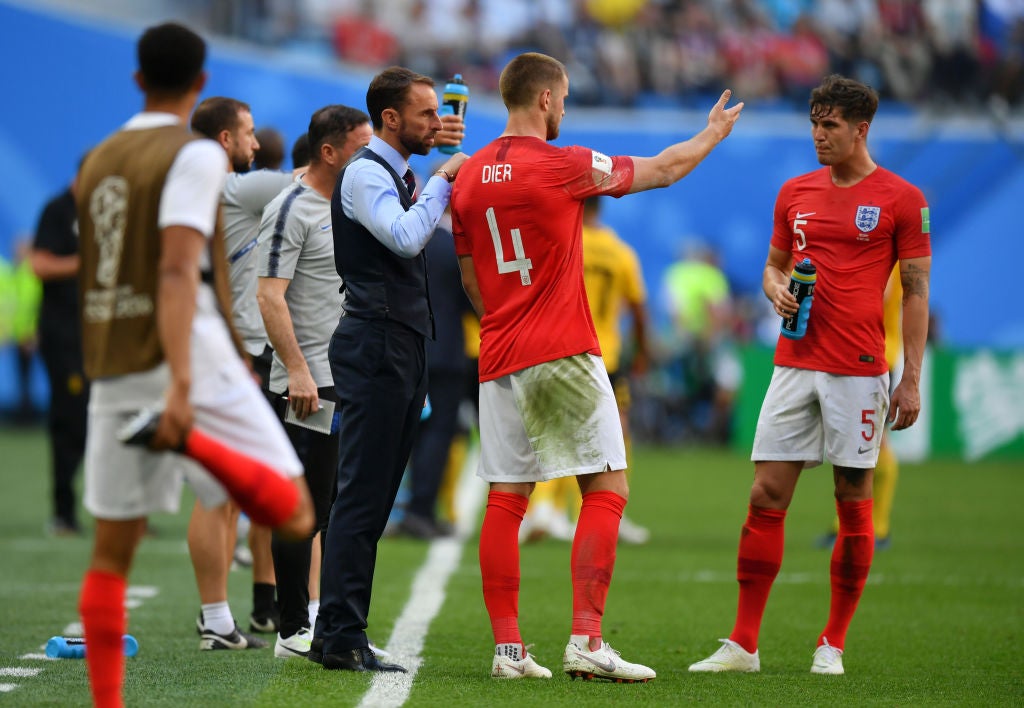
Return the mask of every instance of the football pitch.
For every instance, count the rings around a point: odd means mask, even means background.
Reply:
[[[761,674],[692,675],[686,666],[712,653],[731,628],[736,603],[735,554],[752,474],[750,462],[726,450],[638,447],[628,514],[653,532],[648,545],[620,546],[604,622],[605,638],[628,659],[657,669],[655,682],[631,685],[573,681],[561,673],[561,654],[570,630],[569,544],[550,540],[522,547],[521,628],[534,656],[555,674],[551,680],[497,682],[488,678],[493,644],[481,593],[474,532],[462,545],[450,542],[442,549],[453,570],[419,573],[426,562],[435,569],[439,547],[404,539],[386,539],[380,546],[369,632],[377,644],[408,649],[396,630],[423,636],[419,657],[396,656],[417,672],[407,694],[377,690],[371,676],[327,671],[308,661],[275,659],[271,649],[239,652],[199,652],[194,623],[199,604],[185,542],[187,513],[152,518],[158,535],[143,541],[129,585],[129,631],[140,641],[139,655],[127,660],[126,704],[130,706],[376,706],[523,706],[684,705],[1019,705],[1024,703],[1024,545],[1019,507],[1024,496],[1024,464],[1009,462],[903,464],[896,499],[891,548],[877,553],[869,581],[846,642],[845,676],[810,675],[811,653],[828,614],[828,552],[814,548],[814,540],[828,529],[834,511],[830,473],[823,468],[805,472],[788,515],[784,565],[770,598],[760,638]],[[77,593],[92,539],[52,538],[43,534],[49,485],[45,439],[40,431],[0,430],[0,706],[84,706],[90,702],[84,661],[41,659],[44,642],[77,620]],[[245,627],[251,606],[249,573],[241,569],[231,574],[229,598],[237,620]],[[429,624],[403,612],[412,595],[425,608],[433,600],[440,610]],[[187,492],[181,509],[192,507]]]

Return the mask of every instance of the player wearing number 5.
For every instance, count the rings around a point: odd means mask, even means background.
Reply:
[[[564,65],[543,54],[527,53],[514,58],[501,73],[499,88],[509,113],[505,132],[471,157],[462,168],[452,196],[454,235],[465,289],[481,319],[480,392],[481,477],[491,484],[479,547],[484,596],[496,644],[491,673],[495,678],[550,677],[551,673],[526,653],[518,625],[519,556],[518,531],[535,482],[575,475],[584,496],[572,550],[573,613],[571,636],[563,655],[563,671],[577,677],[643,682],[656,677],[653,669],[622,660],[602,639],[601,621],[614,563],[618,528],[628,494],[623,436],[614,396],[603,364],[584,288],[581,231],[584,199],[603,194],[615,196],[667,186],[683,178],[730,133],[743,104],[724,109],[731,92],[726,91],[710,112],[707,127],[687,141],[672,145],[652,158],[610,157],[583,147],[557,148],[546,143],[557,138],[570,85]]]
[[[821,169],[785,182],[775,204],[773,233],[763,277],[763,289],[778,315],[791,318],[799,306],[787,287],[794,262],[808,257],[818,270],[816,288],[805,335],[801,339],[778,338],[774,374],[764,400],[753,443],[754,481],[738,551],[739,604],[734,629],[714,655],[691,666],[689,671],[759,671],[758,634],[768,595],[782,561],[784,520],[802,468],[831,461],[840,526],[831,561],[831,606],[826,626],[818,638],[810,672],[820,674],[842,674],[845,637],[868,575],[875,547],[872,520],[872,478],[886,421],[898,430],[913,425],[920,410],[919,381],[927,331],[930,258],[929,209],[920,190],[874,162],[867,149],[868,132],[879,101],[873,89],[855,81],[832,74],[810,94],[811,133]],[[890,401],[883,324],[883,296],[889,275],[897,259],[903,288],[904,374]]]

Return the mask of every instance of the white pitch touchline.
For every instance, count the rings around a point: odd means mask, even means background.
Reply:
[[[6,683],[0,683],[0,693],[10,692],[18,688],[18,684]]]
[[[0,676],[25,677],[31,677],[40,673],[43,670],[39,668],[11,667],[0,667]]]
[[[409,696],[415,676],[422,663],[421,652],[430,624],[444,603],[446,585],[451,574],[458,566],[465,541],[476,523],[478,510],[486,494],[487,485],[476,476],[477,456],[475,452],[467,457],[456,493],[457,531],[453,538],[439,539],[431,543],[426,560],[419,570],[412,584],[410,597],[395,625],[386,648],[392,655],[392,659],[404,666],[409,673],[378,672],[374,676],[370,688],[359,704],[359,708],[396,708],[403,705]]]

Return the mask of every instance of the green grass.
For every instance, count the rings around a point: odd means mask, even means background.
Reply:
[[[808,671],[815,640],[828,614],[828,554],[813,547],[814,539],[828,528],[833,512],[830,475],[824,468],[805,472],[789,515],[784,566],[770,599],[761,635],[762,672],[757,675],[689,675],[686,666],[710,653],[730,630],[736,603],[735,552],[752,473],[751,463],[726,451],[638,448],[629,514],[653,530],[650,544],[620,548],[605,619],[605,636],[624,656],[656,667],[659,679],[643,686],[572,682],[557,671],[572,616],[567,544],[551,541],[522,548],[521,627],[538,660],[556,672],[552,681],[492,682],[488,677],[492,641],[481,594],[474,539],[468,543],[440,614],[432,624],[408,706],[496,705],[507,702],[522,706],[675,705],[698,702],[716,705],[1007,705],[1024,703],[1020,648],[1024,623],[1024,525],[1016,512],[1024,492],[1024,472],[1018,462],[904,464],[897,497],[891,549],[877,554],[868,586],[847,640],[844,677],[811,676]],[[369,677],[325,671],[309,662],[275,660],[269,651],[199,652],[193,626],[198,601],[184,541],[187,514],[153,518],[161,536],[142,543],[131,585],[156,587],[159,593],[131,610],[130,631],[140,640],[140,655],[129,661],[125,693],[127,705],[306,706],[355,706],[371,683]],[[77,588],[90,551],[90,540],[48,538],[41,532],[47,513],[47,469],[44,439],[40,432],[0,431],[3,489],[0,506],[0,667],[41,667],[37,677],[0,677],[18,688],[0,694],[0,706],[88,705],[85,662],[21,660],[76,618]],[[386,540],[381,546],[369,632],[385,644],[427,547],[410,541]],[[231,575],[231,603],[240,621],[250,610],[249,576],[237,571]]]

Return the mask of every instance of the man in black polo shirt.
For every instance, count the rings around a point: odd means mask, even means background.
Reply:
[[[38,326],[40,352],[46,368],[50,387],[48,425],[51,459],[53,515],[48,525],[49,531],[57,535],[80,535],[81,529],[77,520],[73,480],[84,455],[88,396],[88,385],[83,372],[81,335],[78,307],[79,244],[75,199],[75,180],[67,188],[48,202],[41,213],[30,257],[32,270],[43,283],[43,294]]]

